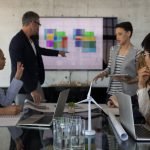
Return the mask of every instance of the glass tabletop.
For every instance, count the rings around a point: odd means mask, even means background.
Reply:
[[[100,115],[93,118],[92,119],[92,130],[93,128],[96,132],[97,133],[93,136],[85,136],[85,150],[149,150],[150,148],[150,142],[138,142],[134,141],[129,135],[129,139],[127,141],[123,142],[120,140],[109,119],[104,113],[101,113]],[[51,129],[49,130],[45,130],[43,134],[42,135],[42,142],[43,148],[40,150],[53,150],[53,140],[52,131]],[[87,125],[87,121],[86,119],[86,123]]]
[[[85,136],[85,150],[150,150],[150,142],[137,142],[134,140],[129,136],[129,139],[123,143],[120,139],[112,125],[111,120],[110,122],[109,117],[98,109],[99,110],[97,110],[93,112],[92,110],[92,129],[96,131],[96,134],[93,136]],[[53,130],[51,125],[50,127],[45,129],[40,127],[35,130],[39,130],[40,134],[40,140],[42,144],[42,147],[38,148],[41,150],[53,150]],[[83,112],[81,113],[76,113],[73,115],[79,115],[83,118],[81,119],[85,119],[86,124],[86,128],[87,130],[88,118],[87,119],[88,112]],[[35,129],[34,127],[25,127],[23,128],[31,129]],[[63,114],[67,116],[68,115],[70,116],[70,114],[65,114]]]

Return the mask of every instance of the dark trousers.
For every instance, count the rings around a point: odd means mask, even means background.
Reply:
[[[21,137],[22,140],[24,145],[24,150],[40,150],[42,147],[41,141],[40,134],[39,130],[35,130],[23,129],[23,135]],[[10,144],[10,149],[8,150],[16,150],[16,146],[14,141],[11,139]]]

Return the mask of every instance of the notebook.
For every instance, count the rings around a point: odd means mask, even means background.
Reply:
[[[22,113],[20,113],[16,115],[0,115],[0,127],[7,127],[12,126],[16,126],[17,122],[19,121],[22,116]]]
[[[131,98],[129,95],[122,93],[117,93],[115,94],[118,100],[119,105],[120,121],[123,126],[132,137],[137,141],[150,141],[150,131],[146,125],[142,124],[134,124],[133,112]]]
[[[24,126],[39,127],[49,127],[53,124],[52,123],[53,118],[57,117],[61,117],[63,115],[64,107],[65,109],[65,104],[67,100],[68,96],[70,90],[68,89],[66,90],[65,90],[61,92],[60,92],[56,106],[54,114],[49,115],[51,114],[44,115],[46,114],[36,114],[32,115],[29,117],[25,119],[21,119],[18,123],[17,125],[20,126]]]

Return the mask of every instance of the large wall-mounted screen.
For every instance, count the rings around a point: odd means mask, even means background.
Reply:
[[[41,26],[39,32],[39,44],[40,46],[48,49],[52,49],[60,51],[65,51],[66,53],[66,57],[57,56],[59,57],[57,57],[43,56],[44,66],[46,70],[98,70],[103,69],[103,18],[65,18],[41,17],[40,20]]]

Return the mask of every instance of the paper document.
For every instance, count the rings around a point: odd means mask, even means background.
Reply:
[[[108,114],[108,115],[113,125],[113,126],[115,129],[121,140],[124,141],[128,140],[128,135],[125,131],[120,123],[116,118],[110,111]]]
[[[24,109],[29,109],[29,108],[33,110],[35,110],[41,112],[50,112],[50,107],[51,106],[47,105],[47,103],[44,103],[36,104],[33,102],[27,99],[26,99],[24,103]]]

